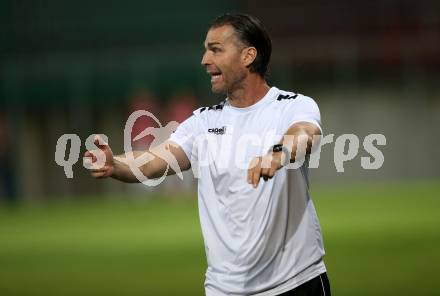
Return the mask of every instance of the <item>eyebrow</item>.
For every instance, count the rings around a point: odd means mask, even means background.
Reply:
[[[217,45],[221,45],[221,43],[219,42],[209,42],[207,45],[207,47],[211,47]]]

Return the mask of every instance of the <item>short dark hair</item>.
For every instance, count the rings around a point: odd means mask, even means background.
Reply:
[[[229,25],[233,27],[240,41],[249,46],[255,47],[257,51],[257,55],[256,58],[250,66],[251,71],[255,72],[262,76],[263,78],[267,76],[268,66],[270,60],[272,49],[272,45],[270,37],[262,23],[258,18],[247,14],[237,13],[227,13],[217,17],[210,25],[208,29],[220,27],[224,25]]]

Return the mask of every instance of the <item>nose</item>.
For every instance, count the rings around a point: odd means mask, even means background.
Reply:
[[[210,56],[208,51],[205,51],[202,57],[201,64],[204,66],[211,64],[211,61]]]

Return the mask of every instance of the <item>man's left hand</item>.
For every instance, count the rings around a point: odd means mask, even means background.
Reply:
[[[256,157],[251,160],[248,170],[248,177],[247,179],[249,184],[253,185],[255,189],[258,185],[261,177],[266,181],[272,178],[277,170],[281,168],[285,162],[285,154],[281,151],[279,152],[271,152],[263,156]]]

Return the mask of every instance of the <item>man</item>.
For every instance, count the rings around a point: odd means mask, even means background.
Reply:
[[[271,53],[271,42],[262,24],[254,17],[242,14],[227,14],[217,18],[210,26],[204,43],[205,51],[201,62],[210,76],[213,93],[226,93],[227,99],[220,104],[209,108],[200,108],[177,128],[168,141],[149,150],[154,155],[164,155],[163,150],[170,151],[182,171],[192,167],[199,174],[198,195],[200,218],[208,262],[205,285],[206,295],[330,295],[329,283],[326,274],[326,269],[322,259],[324,252],[319,224],[315,210],[308,193],[307,169],[305,164],[298,169],[287,169],[288,162],[298,160],[311,150],[313,139],[321,134],[319,109],[314,101],[307,97],[268,86],[265,77]],[[97,178],[109,177],[128,182],[138,182],[128,165],[130,160],[124,156],[114,157],[108,145],[97,142],[107,158],[104,167],[92,169],[92,175]],[[147,178],[155,178],[174,173],[168,166],[166,157],[155,157],[140,168]],[[85,156],[93,158],[93,152],[87,152]],[[258,139],[274,139],[272,142]],[[280,135],[275,141],[273,134]]]

